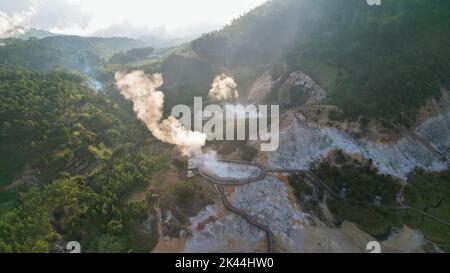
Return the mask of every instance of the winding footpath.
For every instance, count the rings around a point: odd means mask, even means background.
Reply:
[[[402,205],[397,207],[378,204],[372,203],[367,203],[350,200],[340,195],[335,192],[324,182],[312,172],[308,172],[297,170],[289,170],[275,169],[273,170],[267,170],[267,172],[291,173],[303,174],[311,181],[322,188],[335,198],[351,203],[355,204],[366,205],[371,207],[387,209],[394,210],[406,210],[413,211],[431,219],[445,225],[450,226],[450,222],[446,221],[417,208]]]
[[[223,204],[226,209],[231,212],[240,216],[246,220],[249,224],[261,230],[266,233],[268,244],[268,253],[274,253],[275,242],[274,239],[274,235],[270,229],[270,228],[262,224],[256,219],[248,214],[246,212],[231,205],[226,196],[222,185],[216,185],[216,187],[218,191],[221,198]]]
[[[198,170],[199,175],[216,186],[218,192],[225,209],[245,219],[250,225],[255,227],[262,231],[266,234],[268,243],[268,252],[273,254],[275,247],[275,236],[269,227],[261,223],[254,217],[242,210],[233,206],[228,200],[224,191],[224,186],[241,186],[261,181],[266,177],[268,173],[290,173],[303,174],[312,182],[323,189],[335,198],[339,199],[346,202],[380,208],[394,210],[406,210],[413,211],[438,222],[445,225],[450,226],[450,223],[444,220],[430,214],[422,210],[412,207],[402,205],[398,207],[388,206],[378,204],[353,201],[341,196],[335,192],[324,182],[312,172],[303,170],[283,169],[268,169],[263,165],[255,163],[227,160],[219,160],[219,162],[230,164],[246,165],[260,170],[257,175],[243,179],[229,178],[225,178],[219,177],[205,171],[200,168]]]
[[[260,171],[257,176],[245,179],[230,179],[220,178],[204,171],[200,167],[198,170],[199,175],[211,183],[215,185],[225,209],[232,213],[236,214],[244,219],[252,226],[262,231],[266,234],[267,240],[268,253],[274,253],[275,245],[275,237],[273,233],[269,227],[261,223],[254,217],[250,215],[244,211],[232,205],[227,198],[224,190],[224,186],[241,186],[261,181],[266,177],[265,167],[259,164],[253,163],[224,160],[219,161],[219,162],[231,164],[237,164],[246,165],[258,168]]]

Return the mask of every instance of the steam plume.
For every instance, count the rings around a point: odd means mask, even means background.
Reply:
[[[201,147],[205,145],[206,139],[206,135],[202,133],[191,131],[185,128],[175,117],[171,116],[162,121],[163,116],[164,96],[163,92],[156,90],[163,85],[163,79],[161,74],[155,74],[147,77],[143,71],[135,71],[127,74],[119,72],[115,73],[116,84],[123,96],[134,103],[134,111],[139,119],[144,122],[147,127],[152,133],[154,137],[164,142],[172,144],[181,147],[183,151],[188,154],[196,154],[200,153]]]
[[[15,15],[9,16],[7,13],[0,11],[0,39],[4,39],[11,38],[24,33],[26,30],[26,28],[24,24],[27,18],[31,16],[34,11],[31,8],[30,11],[21,13],[13,14]]]
[[[212,102],[228,101],[238,99],[239,97],[239,93],[236,89],[237,85],[233,78],[230,77],[224,74],[221,74],[216,77],[212,84],[212,88],[209,92],[209,97]]]

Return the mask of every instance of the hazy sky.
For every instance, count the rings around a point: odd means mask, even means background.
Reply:
[[[218,28],[229,22],[234,18],[267,1],[265,0],[0,0],[0,12],[10,17],[10,21],[17,21],[29,27],[34,27],[60,33],[83,35],[116,36],[122,36],[137,37],[149,34],[174,37],[183,37]]]

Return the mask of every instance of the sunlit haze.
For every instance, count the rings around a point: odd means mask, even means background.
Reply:
[[[184,37],[194,35],[220,27],[228,23],[233,19],[266,1],[267,0],[229,0],[225,1],[213,0],[192,0],[188,1],[180,0],[120,0],[116,1],[106,0],[0,0],[0,10],[9,16],[19,18],[26,27],[37,28],[59,33],[89,36],[93,35],[100,36],[120,36],[137,37],[149,35],[172,37]]]

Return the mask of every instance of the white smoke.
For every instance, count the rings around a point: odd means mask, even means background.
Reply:
[[[17,13],[10,16],[6,13],[0,10],[0,40],[5,39],[12,38],[24,33],[27,29],[26,22],[30,16],[34,13],[33,9],[28,10],[30,11],[25,12]]]
[[[205,145],[207,136],[202,133],[189,130],[184,127],[175,117],[171,116],[164,120],[163,119],[164,96],[163,92],[156,90],[163,85],[163,79],[161,74],[156,74],[148,76],[142,71],[135,71],[127,74],[119,72],[115,73],[116,84],[123,96],[134,103],[134,111],[139,119],[144,122],[147,127],[152,133],[154,137],[164,142],[172,144],[181,147],[184,153],[192,155],[201,153],[201,148]]]
[[[230,77],[225,74],[221,74],[221,75],[216,76],[212,84],[212,88],[209,92],[209,97],[212,102],[231,101],[239,98],[239,93],[236,89],[237,85],[233,78]]]
[[[219,164],[217,152],[214,150],[209,149],[208,151],[196,154],[195,157],[190,160],[190,161],[194,166],[198,168],[203,167],[206,165],[204,164],[208,164],[208,166],[212,166],[216,164]]]

